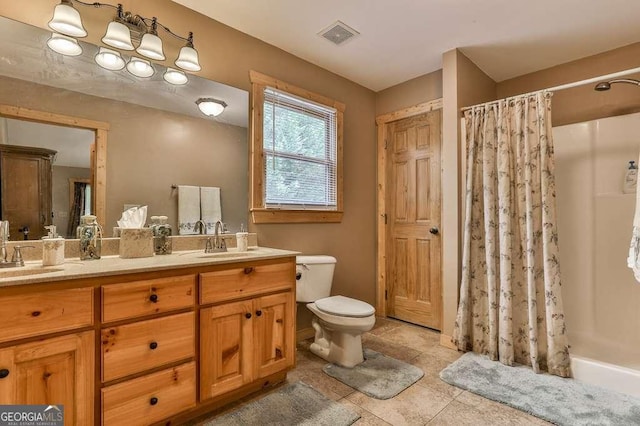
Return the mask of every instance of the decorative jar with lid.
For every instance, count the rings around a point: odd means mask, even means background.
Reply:
[[[80,260],[89,260],[100,259],[101,255],[101,249],[102,229],[96,220],[96,216],[92,215],[81,216],[81,222],[77,229],[77,236],[80,241]]]

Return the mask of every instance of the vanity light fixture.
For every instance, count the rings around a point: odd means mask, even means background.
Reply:
[[[126,67],[129,72],[136,77],[145,78],[151,77],[155,72],[155,71],[150,62],[147,60],[135,57],[132,57]]]
[[[112,71],[117,71],[123,69],[125,66],[125,61],[122,57],[119,52],[107,48],[101,47],[100,48],[98,53],[95,57],[95,62],[100,66],[105,69]]]
[[[223,101],[212,98],[199,98],[196,103],[201,112],[206,115],[215,117],[221,114],[228,105]]]
[[[63,34],[52,33],[51,37],[48,39],[47,44],[52,50],[60,54],[68,56],[79,56],[82,52],[82,48],[76,39],[62,35]]]
[[[163,76],[164,80],[171,84],[178,85],[183,85],[187,83],[188,79],[185,73],[179,70],[172,68],[167,68]]]
[[[187,37],[183,37],[173,32],[168,28],[157,21],[157,17],[149,18],[123,10],[121,3],[116,6],[106,3],[94,2],[90,3],[79,0],[63,0],[54,8],[54,16],[48,24],[51,29],[58,33],[71,37],[85,37],[87,33],[83,26],[80,14],[73,6],[74,3],[86,6],[100,7],[108,7],[116,10],[116,17],[108,24],[106,32],[101,41],[109,46],[122,50],[131,51],[135,49],[137,53],[147,58],[162,61],[166,59],[163,50],[163,41],[158,35],[158,27],[162,28],[167,33],[186,43],[181,49],[175,63],[178,68],[193,72],[201,70],[198,54],[193,45],[193,33],[189,32]],[[136,49],[134,41],[139,43]]]

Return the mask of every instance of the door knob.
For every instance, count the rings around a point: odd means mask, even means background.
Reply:
[[[430,228],[429,232],[434,235],[437,235],[439,233],[439,229],[437,227],[434,227]]]

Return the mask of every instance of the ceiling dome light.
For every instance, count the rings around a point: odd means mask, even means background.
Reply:
[[[185,73],[179,70],[171,68],[167,68],[167,69],[163,76],[164,80],[171,84],[178,85],[183,85],[187,83],[188,79]]]
[[[223,101],[211,98],[199,98],[196,103],[201,112],[206,115],[215,117],[221,114],[228,105]]]
[[[60,54],[70,56],[79,56],[82,52],[82,48],[79,44],[78,41],[73,38],[61,34],[53,33],[47,42],[47,46],[54,51]]]
[[[74,8],[69,0],[62,0],[61,3],[56,6],[54,10],[53,18],[49,21],[48,26],[55,31],[72,37],[87,37],[87,32],[83,25],[79,12]]]
[[[188,44],[188,45],[181,48],[179,55],[175,62],[176,66],[182,69],[189,71],[196,72],[201,70],[198,58],[198,53],[193,47]]]
[[[148,58],[158,60],[166,60],[163,50],[162,40],[156,35],[151,33],[147,33],[143,35],[140,46],[135,50],[140,54]]]
[[[98,53],[95,57],[95,62],[100,66],[105,69],[112,71],[117,71],[123,69],[125,66],[125,62],[119,52],[107,48],[101,47],[100,48]]]
[[[110,46],[120,49],[129,51],[135,49],[131,41],[131,36],[129,28],[125,25],[117,21],[113,21],[108,24],[107,30],[103,38],[102,37],[102,42]]]
[[[146,60],[136,57],[132,57],[128,64],[126,66],[127,70],[133,75],[137,77],[143,78],[147,78],[152,76],[155,71],[150,62]]]

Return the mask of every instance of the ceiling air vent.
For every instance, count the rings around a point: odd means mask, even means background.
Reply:
[[[318,34],[328,40],[337,45],[340,45],[360,34],[359,32],[348,26],[339,20],[337,21],[321,31]]]

